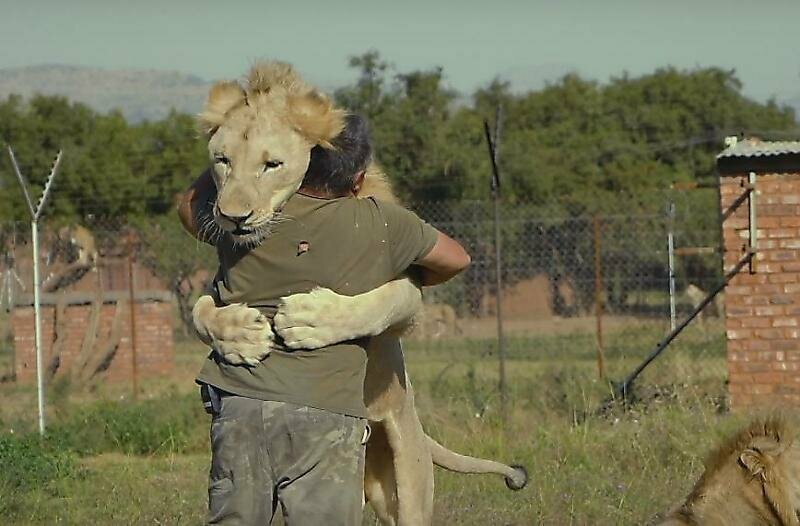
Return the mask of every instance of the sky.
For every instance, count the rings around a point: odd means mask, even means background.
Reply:
[[[466,95],[497,77],[511,81],[515,89],[536,89],[570,71],[602,82],[625,72],[635,76],[668,65],[684,68],[715,66],[736,70],[748,96],[758,99],[800,99],[800,0],[481,0],[407,0],[388,2],[381,0],[295,0],[278,2],[270,0],[70,0],[0,0],[0,68],[47,64],[68,64],[114,69],[146,69],[173,70],[194,74],[208,80],[241,76],[255,59],[272,58],[291,62],[314,83],[329,89],[351,82],[356,73],[347,67],[347,58],[374,48],[400,72],[443,66],[448,85]]]

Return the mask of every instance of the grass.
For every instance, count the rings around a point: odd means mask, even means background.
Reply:
[[[720,329],[698,326],[682,337],[639,383],[638,401],[628,408],[613,407],[608,413],[582,418],[609,394],[609,382],[598,380],[594,336],[583,333],[518,337],[509,340],[507,370],[512,403],[507,424],[503,426],[498,404],[496,351],[491,340],[408,342],[407,354],[420,414],[429,433],[457,451],[526,464],[531,475],[529,487],[520,492],[509,492],[499,477],[456,475],[437,470],[436,524],[554,524],[646,524],[686,494],[702,470],[702,459],[712,446],[748,419],[746,415],[726,413],[724,401],[724,341]],[[132,402],[117,385],[89,398],[64,391],[49,404],[51,428],[43,442],[28,433],[33,424],[33,394],[29,388],[3,387],[16,403],[0,410],[0,514],[8,524],[201,524],[204,516],[208,462],[208,419],[201,409],[190,375],[199,366],[201,354],[195,344],[183,344],[178,357],[186,376],[148,386],[149,399]],[[621,378],[650,350],[660,334],[652,325],[643,324],[608,334],[605,353],[610,377]],[[364,524],[376,524],[368,512]]]

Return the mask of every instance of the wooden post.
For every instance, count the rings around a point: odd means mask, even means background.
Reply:
[[[601,221],[599,217],[595,215],[593,221],[594,255],[595,299],[596,333],[598,374],[602,380],[605,376],[604,353],[603,333],[602,320],[604,307],[603,302],[602,256],[601,243]]]
[[[128,277],[129,299],[130,321],[131,354],[132,376],[132,381],[133,399],[136,400],[138,396],[138,369],[136,331],[136,305],[134,293],[133,255],[134,249],[133,234],[131,233],[128,239]]]

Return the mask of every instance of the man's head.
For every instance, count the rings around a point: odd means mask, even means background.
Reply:
[[[303,188],[308,189],[327,196],[336,197],[346,195],[356,190],[366,170],[372,159],[372,149],[367,122],[363,117],[355,114],[346,115],[344,128],[331,142],[333,148],[324,148],[318,145],[312,149],[309,165],[303,183]]]

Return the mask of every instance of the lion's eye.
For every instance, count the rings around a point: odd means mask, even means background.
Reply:
[[[283,165],[283,162],[276,160],[269,160],[264,163],[264,171],[265,171],[277,168]]]
[[[225,155],[220,154],[215,156],[215,163],[223,164],[225,165],[229,165],[231,164],[230,159],[225,156]]]

